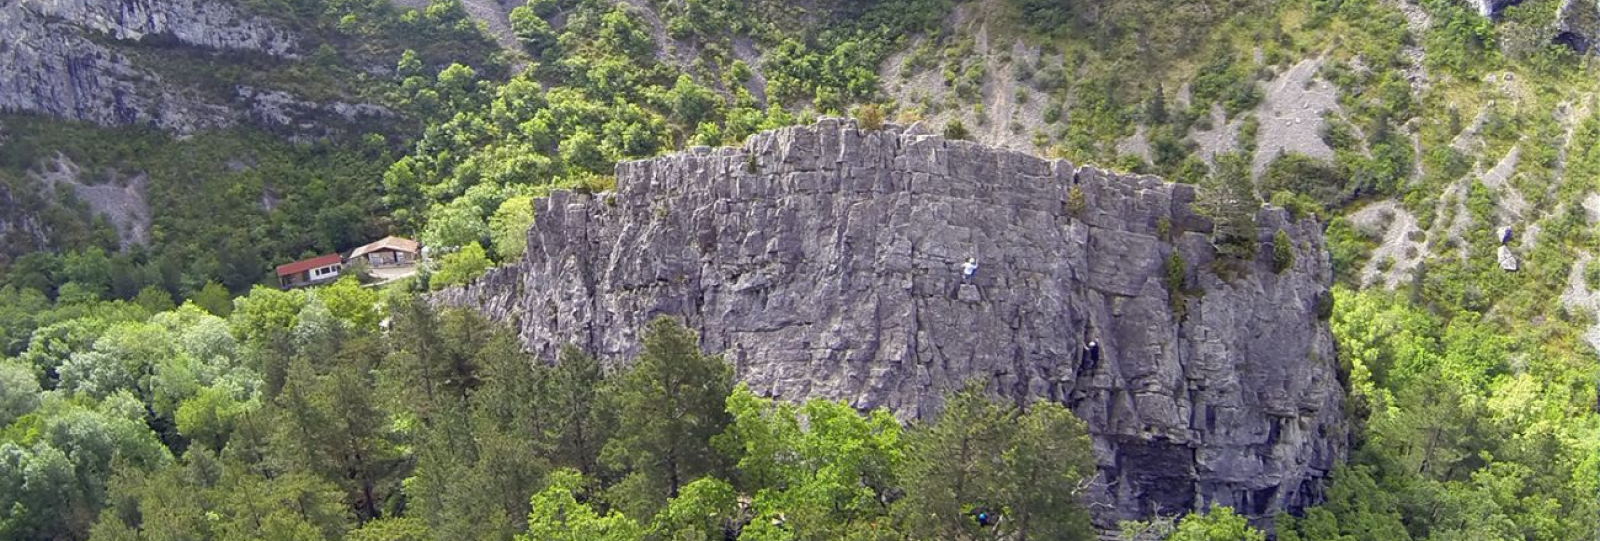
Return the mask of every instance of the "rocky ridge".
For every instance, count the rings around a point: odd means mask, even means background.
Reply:
[[[235,125],[245,119],[256,119],[266,125],[315,130],[317,126],[296,125],[296,118],[311,115],[336,115],[347,120],[389,114],[381,108],[362,104],[321,104],[299,101],[276,91],[237,87],[230,96],[212,96],[175,81],[134,59],[127,47],[180,47],[190,50],[262,56],[282,60],[300,59],[301,44],[295,35],[265,19],[242,12],[228,3],[214,0],[21,0],[0,5],[0,33],[11,38],[0,46],[0,111],[28,112],[103,125],[147,125],[181,134]]]
[[[1262,251],[1255,261],[1223,263],[1209,240],[1210,221],[1190,210],[1194,187],[1108,172],[894,128],[868,132],[847,121],[825,119],[814,125],[757,134],[741,148],[705,149],[617,166],[617,192],[591,195],[559,191],[537,202],[525,259],[432,298],[438,304],[471,307],[513,325],[526,347],[546,359],[571,342],[615,363],[634,352],[642,323],[661,313],[679,317],[699,332],[703,349],[723,353],[754,391],[783,399],[832,398],[863,408],[884,406],[909,419],[936,411],[942,393],[974,377],[1005,397],[1061,401],[1089,423],[1100,472],[1089,494],[1097,524],[1226,504],[1258,519],[1316,502],[1329,472],[1346,454],[1346,428],[1327,313],[1331,272],[1318,225],[1269,206],[1257,214]],[[1272,271],[1270,242],[1280,229],[1293,241],[1294,262],[1280,274]],[[959,269],[967,257],[977,257],[980,267],[968,283]]]

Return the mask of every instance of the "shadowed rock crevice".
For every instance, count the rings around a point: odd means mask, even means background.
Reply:
[[[846,121],[824,120],[817,124],[754,135],[742,148],[705,149],[617,166],[617,192],[592,195],[560,192],[539,201],[524,260],[432,297],[437,303],[472,307],[513,325],[526,347],[546,360],[569,341],[615,363],[636,351],[638,330],[655,315],[677,315],[699,331],[704,349],[723,353],[756,392],[793,401],[815,396],[846,400],[857,408],[888,407],[906,419],[936,412],[941,394],[976,376],[995,392],[1019,400],[1039,398],[1064,402],[1089,424],[1100,470],[1089,495],[1097,524],[1224,504],[1261,518],[1312,503],[1347,444],[1331,334],[1317,315],[1318,300],[1327,297],[1331,272],[1318,225],[1269,207],[1257,214],[1263,253],[1253,261],[1219,264],[1208,234],[1212,223],[1190,210],[1194,188],[1135,177],[894,129],[867,132]],[[1297,257],[1283,274],[1272,272],[1268,244],[1279,229],[1289,234]],[[1183,293],[1174,301],[1166,276],[1172,254],[1183,261]],[[965,285],[960,265],[975,256],[980,267]],[[1227,280],[1212,270],[1231,267]]]

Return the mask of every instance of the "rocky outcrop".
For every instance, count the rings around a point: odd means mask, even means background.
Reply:
[[[214,49],[228,49],[262,53],[274,56],[288,56],[295,47],[295,39],[291,34],[258,17],[244,15],[230,5],[209,0],[19,0],[15,5],[19,9],[47,19],[69,21],[83,29],[103,34],[118,40],[140,40],[160,36],[186,45]]]
[[[1600,0],[1563,0],[1556,14],[1556,34],[1553,41],[1580,53],[1590,52],[1600,40]]]
[[[1509,6],[1515,5],[1521,2],[1521,0],[1468,0],[1468,4],[1474,7],[1481,16],[1488,18],[1494,18],[1503,9]]]
[[[56,195],[55,199],[70,193],[74,199],[83,203],[91,214],[102,218],[115,229],[120,245],[124,247],[148,244],[153,220],[144,194],[148,176],[141,174],[124,177],[117,174],[100,182],[84,182],[83,170],[65,155],[57,154],[54,158],[43,163],[40,168],[27,172],[27,178],[45,191]]]
[[[231,94],[218,96],[171,80],[159,69],[139,63],[129,47],[143,47],[147,52],[168,47],[153,56],[218,53],[257,55],[279,61],[298,59],[301,46],[296,36],[265,19],[241,12],[230,4],[217,0],[21,0],[0,4],[0,33],[9,38],[0,45],[0,111],[21,111],[104,125],[148,125],[181,134],[234,125],[247,118],[262,121],[266,126],[304,129],[298,117],[321,116],[353,120],[361,116],[385,116],[387,112],[375,106],[339,104],[323,105],[287,99],[278,92],[236,87]],[[286,103],[294,106],[292,111],[283,112]]]
[[[1331,272],[1318,225],[1268,207],[1259,214],[1260,261],[1220,261],[1208,235],[1211,223],[1191,210],[1194,188],[891,129],[863,132],[847,121],[826,120],[814,125],[758,134],[742,148],[705,149],[617,166],[617,192],[593,195],[559,192],[537,202],[525,258],[466,287],[437,293],[435,303],[475,308],[513,325],[528,349],[549,360],[561,344],[574,343],[614,362],[634,353],[641,325],[658,314],[678,316],[699,331],[704,349],[723,353],[753,390],[782,399],[835,398],[862,408],[886,406],[906,418],[937,410],[943,392],[978,377],[999,395],[1061,401],[1088,422],[1100,470],[1091,492],[1097,524],[1224,504],[1259,518],[1315,502],[1329,470],[1345,455],[1345,425],[1327,314]],[[1270,241],[1280,229],[1293,241],[1293,266],[1279,274],[1271,270]],[[974,256],[980,267],[966,284],[959,267]]]

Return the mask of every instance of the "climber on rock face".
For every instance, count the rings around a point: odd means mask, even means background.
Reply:
[[[962,279],[963,283],[968,283],[975,273],[978,268],[978,265],[974,257],[968,257],[962,267],[963,274]]]

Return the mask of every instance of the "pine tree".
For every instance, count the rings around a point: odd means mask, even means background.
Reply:
[[[1158,83],[1152,95],[1145,104],[1144,111],[1144,120],[1147,125],[1158,125],[1167,123],[1168,115],[1166,108],[1163,85]]]
[[[1202,187],[1200,198],[1202,212],[1212,219],[1215,225],[1213,239],[1222,254],[1241,259],[1251,258],[1255,239],[1255,215],[1261,203],[1254,190],[1249,163],[1242,154],[1220,154],[1216,157],[1212,172]]]
[[[601,407],[599,393],[604,383],[602,367],[595,358],[572,346],[561,349],[558,364],[547,369],[548,375],[544,377],[542,410],[551,415],[549,432],[555,436],[550,444],[552,461],[560,465],[573,467],[586,476],[598,473],[598,461],[602,448],[613,433],[615,422],[607,408]]]
[[[974,381],[948,399],[937,421],[911,432],[901,481],[907,495],[898,508],[912,535],[918,538],[958,540],[997,539],[1039,539],[1086,540],[1095,537],[1085,508],[1079,503],[1085,480],[1093,474],[1093,458],[1084,423],[1058,404],[1037,402],[1025,410],[989,399],[980,382]],[[981,511],[999,520],[984,525],[973,517]]]
[[[936,421],[913,432],[909,438],[905,469],[902,480],[906,494],[902,508],[910,531],[916,538],[958,540],[979,538],[983,531],[970,515],[976,508],[1000,505],[1004,480],[1000,474],[1003,468],[1002,457],[1007,441],[1007,411],[984,395],[981,384],[969,383],[962,391],[947,398],[943,411]]]
[[[1036,402],[1018,418],[1014,430],[1009,431],[1011,441],[1002,456],[1005,465],[1007,525],[1014,533],[1006,538],[1023,539],[1084,540],[1094,538],[1087,511],[1079,500],[1087,486],[1084,481],[1094,476],[1094,461],[1085,423],[1060,404],[1049,402]]]
[[[623,482],[630,495],[633,510],[651,514],[665,498],[676,496],[683,485],[699,477],[722,469],[722,458],[710,444],[711,438],[721,433],[731,420],[724,403],[732,388],[732,370],[719,356],[706,356],[698,348],[696,335],[673,319],[660,317],[649,323],[642,342],[642,351],[628,371],[620,376],[610,390],[618,417],[617,435],[606,445],[604,454],[610,464],[628,470],[633,479]]]

